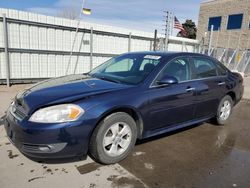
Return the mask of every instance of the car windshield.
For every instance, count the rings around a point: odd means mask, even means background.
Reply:
[[[114,82],[125,84],[136,85],[143,81],[161,61],[162,57],[157,55],[135,54],[126,54],[124,55],[118,56],[107,61],[93,70],[89,73],[90,76],[109,81]]]

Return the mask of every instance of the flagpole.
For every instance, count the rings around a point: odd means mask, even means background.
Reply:
[[[75,44],[76,40],[77,34],[78,33],[81,19],[80,20],[82,12],[82,11],[84,7],[85,1],[86,0],[82,0],[81,10],[78,16],[78,20],[76,29],[74,38],[73,43],[71,49],[70,56],[68,62],[66,72],[66,76],[68,73],[71,62],[71,59],[72,57]]]

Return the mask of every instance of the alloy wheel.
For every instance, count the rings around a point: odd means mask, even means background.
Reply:
[[[131,142],[132,131],[129,125],[123,122],[119,122],[110,126],[109,128],[104,135],[103,142],[103,148],[105,152],[108,156],[115,157],[119,156],[125,152],[128,148]]]
[[[220,110],[220,119],[224,121],[227,120],[230,115],[231,111],[231,105],[230,101],[226,100],[223,102],[223,104]]]

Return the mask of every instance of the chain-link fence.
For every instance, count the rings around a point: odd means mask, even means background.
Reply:
[[[208,47],[203,47],[201,53],[211,56],[217,59],[221,62],[227,67],[231,70],[234,71],[242,73],[246,76],[249,76],[250,74],[250,50],[240,50],[234,49],[216,48],[211,48],[209,51]]]

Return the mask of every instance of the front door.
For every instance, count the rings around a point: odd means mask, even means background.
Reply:
[[[190,69],[189,60],[186,58],[177,58],[167,63],[166,65],[155,80],[151,87],[149,92],[150,120],[151,127],[149,128],[152,130],[174,125],[180,123],[186,122],[194,118],[194,105],[196,94],[196,83],[190,80],[192,77]],[[178,80],[178,84],[172,84],[162,87],[159,85],[157,85],[157,81],[161,80],[165,76],[173,76]]]

